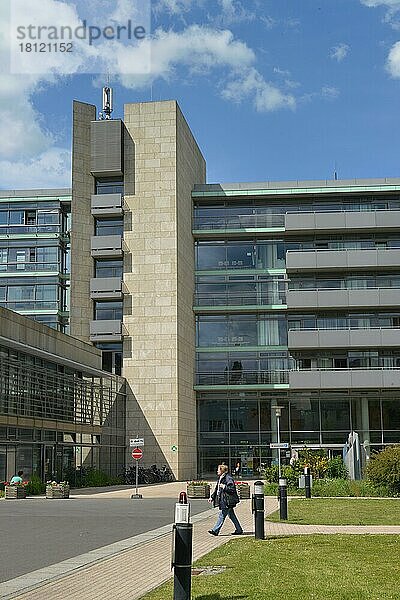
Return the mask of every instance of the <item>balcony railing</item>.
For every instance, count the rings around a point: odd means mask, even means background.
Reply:
[[[14,262],[10,262],[6,264],[0,264],[0,273],[5,272],[12,272],[27,271],[31,272],[44,271],[61,272],[61,265],[56,262]]]
[[[25,310],[33,311],[40,310],[59,310],[60,306],[58,301],[36,300],[22,300],[20,301],[0,301],[0,306],[3,306],[5,308],[16,311]]]
[[[222,373],[196,373],[196,385],[253,385],[284,384],[288,383],[288,370],[278,370],[274,371],[229,371]]]
[[[236,306],[261,305],[282,305],[286,304],[286,292],[275,292],[277,293],[257,294],[258,293],[250,294],[202,294],[195,294],[194,301],[194,306],[208,306],[212,307],[229,305]]]
[[[0,225],[0,235],[5,234],[12,234],[16,235],[25,234],[31,234],[33,235],[39,233],[62,233],[62,229],[61,224],[53,224],[33,225],[17,224],[13,225],[9,224],[10,225]]]
[[[210,216],[206,217],[199,217],[195,216],[193,220],[193,229],[198,231],[203,230],[256,229],[271,228],[284,226],[285,218],[285,214],[254,214],[252,215],[240,215],[221,217],[214,217]]]

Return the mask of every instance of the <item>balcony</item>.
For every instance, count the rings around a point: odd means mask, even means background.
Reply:
[[[241,307],[245,308],[248,306],[281,306],[286,308],[286,292],[283,291],[279,292],[272,293],[258,293],[228,294],[200,294],[202,293],[195,294],[194,301],[194,307],[215,308],[230,306]]]
[[[322,250],[287,251],[286,256],[286,267],[288,272],[311,272],[321,270],[370,270],[393,269],[399,269],[400,265],[400,249],[396,248],[379,248],[377,249],[368,249]]]
[[[298,213],[287,213],[285,216],[285,230],[288,232],[310,233],[316,231],[320,232],[337,231],[343,231],[347,232],[354,231],[364,231],[380,229],[387,231],[400,229],[400,211],[396,210],[391,211],[387,210],[378,210],[376,211],[348,211],[326,212]]]
[[[90,341],[95,342],[120,342],[122,339],[122,322],[119,320],[97,320],[90,322]]]
[[[264,371],[247,371],[234,370],[221,373],[196,373],[196,386],[206,386],[255,385],[280,385],[288,383],[288,370]]]
[[[93,300],[104,299],[120,299],[123,297],[122,288],[122,281],[120,277],[110,277],[108,278],[92,278],[90,281],[90,295]]]
[[[229,233],[235,231],[244,232],[251,232],[255,230],[266,230],[280,228],[283,230],[285,218],[285,214],[249,214],[247,215],[209,216],[205,217],[195,216],[193,220],[193,229],[195,234],[208,233],[218,231]]]
[[[369,368],[367,369],[319,369],[292,371],[289,372],[289,389],[337,389],[400,388],[400,369]]]
[[[400,288],[376,288],[354,289],[338,289],[291,290],[287,290],[287,305],[288,309],[308,309],[353,308],[365,308],[376,307],[397,308],[400,304]]]
[[[396,347],[400,347],[400,330],[395,328],[352,329],[348,328],[346,329],[289,330],[288,335],[288,346],[290,350],[311,349],[336,348],[348,349],[349,348],[367,348]]]
[[[121,215],[123,214],[122,201],[122,194],[118,193],[112,193],[108,194],[102,194],[92,195],[91,200],[91,213],[93,216],[104,217]]]
[[[91,241],[91,254],[93,258],[122,257],[123,253],[122,246],[122,237],[119,235],[111,235],[107,236],[92,236]]]

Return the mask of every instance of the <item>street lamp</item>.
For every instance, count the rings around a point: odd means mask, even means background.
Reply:
[[[276,405],[271,408],[275,409],[275,413],[277,424],[277,433],[278,453],[278,474],[279,480],[281,477],[281,461],[280,440],[280,420],[282,408],[281,406]]]

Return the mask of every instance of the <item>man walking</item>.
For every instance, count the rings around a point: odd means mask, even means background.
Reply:
[[[227,516],[228,516],[236,528],[232,535],[239,535],[243,534],[243,530],[237,517],[234,511],[234,508],[239,501],[234,481],[232,477],[228,472],[228,467],[223,464],[219,465],[217,470],[218,480],[215,488],[209,500],[214,506],[220,509],[217,521],[213,528],[208,532],[212,535],[217,536]]]

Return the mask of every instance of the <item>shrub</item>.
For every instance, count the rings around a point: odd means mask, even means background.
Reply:
[[[386,486],[392,494],[400,494],[400,446],[392,446],[372,456],[366,468],[366,475],[375,486]]]
[[[70,483],[71,487],[77,488],[88,487],[99,487],[124,484],[123,478],[119,477],[112,477],[105,473],[99,470],[90,468],[84,468],[77,470],[72,468],[67,470],[66,470],[64,479]]]
[[[42,482],[41,478],[37,475],[33,474],[30,479],[27,485],[26,486],[26,494],[29,495],[37,495],[44,494],[46,489],[46,484]]]
[[[337,478],[338,479],[348,479],[348,470],[340,455],[329,460],[328,461],[327,467],[325,475],[328,478],[333,479]]]
[[[297,462],[296,468],[301,468],[301,472],[305,468],[303,467],[308,466],[314,479],[319,479],[324,477],[326,473],[328,466],[328,459],[324,450],[312,450],[305,447],[298,452],[299,456],[299,460],[295,462]]]

